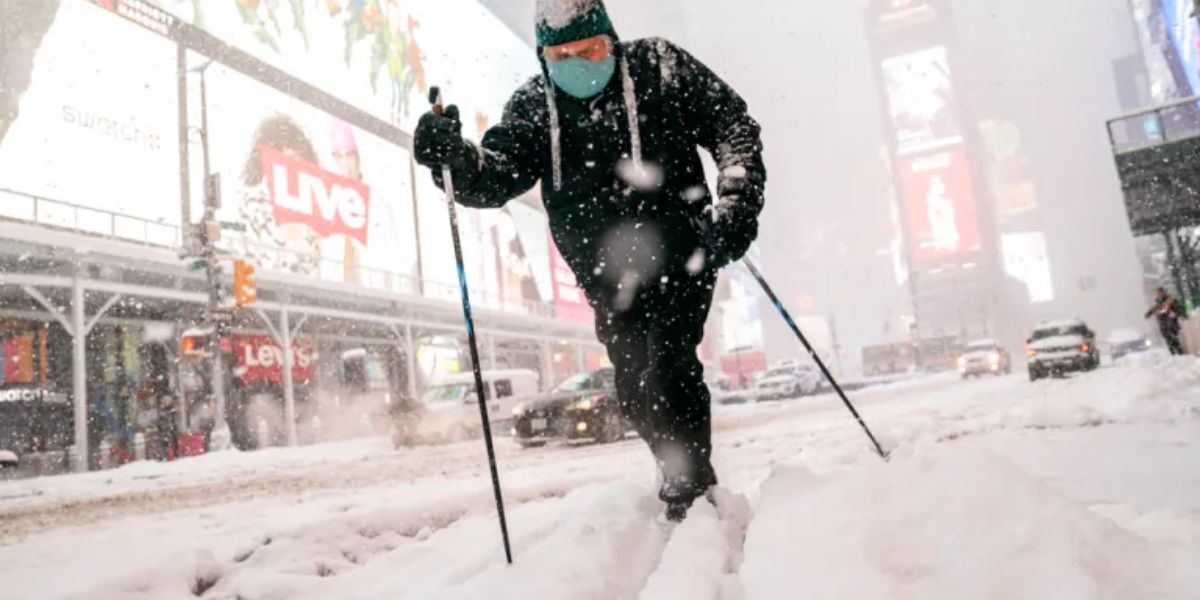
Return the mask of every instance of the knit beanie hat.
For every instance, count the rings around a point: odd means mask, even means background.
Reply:
[[[538,0],[537,5],[536,30],[536,38],[539,47],[552,46],[584,39],[598,35],[616,33],[602,0]]]

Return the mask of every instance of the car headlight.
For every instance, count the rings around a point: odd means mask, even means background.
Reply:
[[[513,409],[513,413],[512,413],[514,417],[519,417],[523,415],[527,412],[527,408],[525,404],[521,403],[516,405]]]
[[[966,357],[964,356],[960,356],[957,361],[957,364],[960,369],[966,367],[967,363]]]
[[[994,352],[989,354],[988,358],[989,364],[994,365],[998,365],[1000,362],[1001,356],[997,353]]]
[[[581,411],[591,410],[595,404],[592,398],[586,398],[576,402],[573,407],[577,410],[583,410]]]
[[[1153,344],[1152,340],[1147,339],[1144,343],[1144,346],[1148,348],[1152,346]]]

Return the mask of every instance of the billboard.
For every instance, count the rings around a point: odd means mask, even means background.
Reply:
[[[1008,121],[994,119],[981,122],[979,128],[985,151],[988,165],[988,180],[995,203],[996,214],[1003,216],[1011,216],[1025,213],[1037,208],[1037,202],[1032,165],[1024,148],[1022,133],[1016,125]]]
[[[553,241],[549,239],[549,247],[551,252],[554,294],[555,315],[557,319],[590,324],[594,322],[594,314],[583,292],[579,287],[575,275]]]
[[[1193,14],[1195,7],[1194,0],[1161,0],[1164,21],[1177,55],[1187,83],[1187,88],[1181,96],[1200,94],[1200,26]]]
[[[951,81],[947,49],[940,46],[887,59],[882,62],[882,73],[892,123],[895,131],[898,154],[903,155],[962,142],[963,135],[958,118],[958,113]]]
[[[959,257],[981,251],[981,235],[975,198],[965,149],[961,146],[924,154],[900,158],[898,162],[906,215],[906,225],[914,260],[921,262]]]
[[[237,365],[235,373],[245,385],[260,383],[282,384],[284,358],[282,349],[272,337],[252,335],[234,335],[232,342]],[[293,354],[292,376],[296,382],[306,382],[314,380],[316,375],[316,353],[311,338],[298,338],[292,342]]]
[[[1046,243],[1045,234],[1041,232],[1007,233],[1000,236],[1006,274],[1024,283],[1029,292],[1030,300],[1035,303],[1052,302],[1055,298],[1052,273]]]
[[[468,115],[477,113],[498,116],[508,96],[521,82],[538,72],[535,53],[477,0],[324,0],[320,2],[228,0],[221,2],[190,0],[157,0],[159,7],[182,21],[194,25],[265,62],[386,121],[410,130],[425,110],[428,86],[441,85]]]
[[[209,140],[214,171],[221,176],[222,205],[217,217],[244,226],[245,232],[227,232],[222,241],[226,250],[249,260],[259,268],[409,294],[417,290],[416,245],[408,152],[221,65],[215,63],[207,69]]]
[[[31,73],[17,73],[0,68],[0,90],[15,80],[31,75],[30,85],[21,98],[19,115],[0,141],[0,189],[46,198],[55,203],[40,203],[35,215],[32,199],[15,196],[0,198],[0,216],[28,220],[120,236],[122,226],[138,227],[137,236],[146,235],[146,223],[157,225],[158,243],[174,243],[180,218],[180,199],[175,48],[174,44],[85,2],[63,2],[34,59]]]

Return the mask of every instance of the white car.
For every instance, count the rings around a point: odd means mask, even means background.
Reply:
[[[816,393],[820,386],[820,378],[815,368],[807,365],[795,365],[774,368],[766,372],[758,382],[755,388],[755,399],[760,402],[788,398],[795,398]]]
[[[448,437],[453,440],[461,433],[473,434],[480,429],[480,421],[477,392],[473,372],[465,372],[441,377],[433,382],[422,398],[421,406],[422,414],[417,429],[418,436],[431,438]],[[511,420],[514,408],[523,402],[538,397],[539,376],[536,372],[528,370],[498,370],[494,371],[483,371],[484,397],[488,405],[489,419],[495,426]]]
[[[1007,351],[995,340],[979,340],[969,343],[958,360],[958,368],[962,378],[966,379],[972,376],[978,376],[1007,374],[1011,373],[1011,362]]]
[[[1100,357],[1095,338],[1095,332],[1082,321],[1077,319],[1043,323],[1035,328],[1027,342],[1029,378],[1033,381],[1053,375],[1094,370],[1100,366]]]

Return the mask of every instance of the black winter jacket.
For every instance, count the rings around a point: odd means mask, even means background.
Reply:
[[[631,172],[627,165],[634,150],[622,69],[599,96],[583,102],[553,88],[552,108],[545,74],[533,78],[517,90],[506,106],[501,122],[485,133],[475,169],[460,169],[454,173],[459,203],[476,208],[497,208],[532,188],[539,181],[554,240],[593,303],[630,284],[643,287],[663,280],[697,274],[697,251],[707,247],[697,226],[711,200],[698,148],[710,151],[719,166],[718,194],[737,203],[736,209],[748,218],[738,220],[752,240],[757,232],[756,218],[761,210],[766,177],[759,126],[737,93],[699,61],[664,39],[649,39],[618,43],[616,55],[627,62],[636,101],[641,151],[650,173]],[[557,111],[561,149],[561,186],[557,186],[552,148],[552,109]]]

